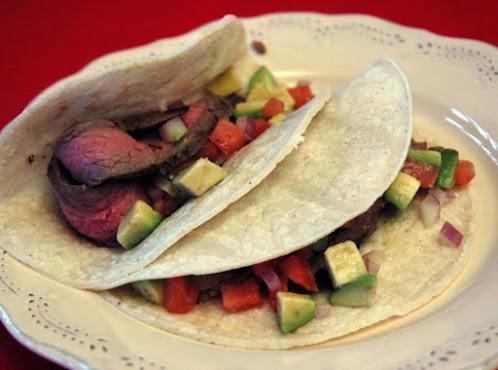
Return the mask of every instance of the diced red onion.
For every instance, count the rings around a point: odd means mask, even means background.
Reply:
[[[462,242],[464,237],[462,233],[454,227],[451,223],[446,221],[443,225],[440,231],[440,242],[445,245],[449,245],[451,246],[458,247],[460,246]]]
[[[385,252],[382,250],[375,249],[363,256],[363,257],[368,273],[373,275],[377,275],[381,265],[385,258]]]
[[[261,271],[261,277],[267,286],[270,292],[274,293],[280,290],[282,286],[280,279],[273,269],[269,269]]]
[[[315,319],[317,320],[321,320],[327,318],[331,313],[331,305],[317,305],[316,310]]]
[[[448,201],[447,196],[445,191],[439,187],[435,186],[436,187],[430,188],[428,193],[433,196],[439,201],[440,205],[441,206],[447,202]]]
[[[420,213],[423,223],[427,226],[431,226],[435,224],[439,220],[440,216],[441,205],[439,201],[436,197],[429,193],[420,204]]]
[[[236,119],[236,125],[244,131],[246,135],[247,140],[250,141],[254,140],[254,139],[256,135],[256,126],[255,122],[252,118],[247,116],[243,116]]]
[[[455,199],[456,197],[455,193],[451,190],[449,189],[445,189],[444,191],[446,195],[446,199],[449,201]]]

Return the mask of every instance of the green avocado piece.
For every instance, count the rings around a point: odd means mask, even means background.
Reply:
[[[442,162],[442,157],[440,152],[433,150],[419,150],[409,149],[408,153],[408,157],[411,158],[422,161],[426,163],[432,164],[438,167],[440,167]]]
[[[259,119],[265,118],[263,116],[262,110],[267,101],[261,100],[256,100],[254,101],[238,103],[235,107],[234,114],[237,117],[241,117],[248,116],[252,118]]]
[[[394,181],[389,187],[386,191],[384,195],[385,200],[395,205],[397,208],[402,210],[407,208],[415,196],[417,192],[420,187],[421,182],[414,177],[402,172],[400,172]]]
[[[319,239],[314,243],[313,243],[312,247],[313,251],[318,252],[323,252],[327,249],[328,245],[328,235],[325,236],[320,239]]]
[[[377,279],[375,275],[364,275],[332,292],[330,296],[330,303],[333,305],[351,307],[359,307],[372,306],[376,293]]]
[[[451,149],[443,149],[441,153],[442,161],[438,177],[436,180],[437,185],[444,189],[450,189],[454,186],[455,178],[455,172],[459,159],[459,154],[457,150]]]
[[[161,305],[164,303],[165,295],[165,280],[142,280],[140,281],[132,282],[131,284],[134,289],[140,296],[149,301],[155,304]]]
[[[278,322],[282,332],[285,334],[295,330],[309,322],[315,317],[316,311],[316,303],[310,295],[306,294],[301,294],[290,292],[277,292],[277,312]]]
[[[212,162],[206,158],[201,158],[179,173],[173,180],[173,184],[179,189],[187,192],[193,196],[197,197],[203,194],[208,190],[226,177],[228,173],[225,169]]]
[[[278,85],[276,80],[270,71],[266,66],[261,66],[251,77],[249,81],[247,90],[247,94],[250,94],[254,87],[258,84],[262,84],[267,90],[271,92]]]
[[[353,241],[347,241],[345,242],[336,244],[327,248],[324,254],[326,265],[334,287],[336,288],[349,283],[359,277],[368,273],[362,257],[356,245]]]
[[[117,239],[120,245],[126,249],[130,249],[136,246],[152,232],[159,224],[162,220],[162,215],[142,200],[138,200],[122,220],[118,228],[117,235]]]

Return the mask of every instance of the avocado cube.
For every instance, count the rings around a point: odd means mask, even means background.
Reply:
[[[277,124],[281,122],[287,118],[287,114],[283,113],[279,113],[268,120],[268,123],[272,126]]]
[[[291,94],[290,94],[285,86],[279,85],[274,89],[271,96],[280,100],[284,103],[284,109],[285,111],[289,111],[293,109],[295,102],[295,101]]]
[[[384,195],[385,200],[394,205],[399,209],[403,210],[407,208],[415,196],[417,192],[420,187],[421,182],[414,177],[402,172],[400,172],[394,181],[389,187],[386,191]]]
[[[117,240],[121,246],[122,246],[126,249],[130,249],[136,246],[152,232],[159,224],[162,220],[162,215],[156,211],[150,206],[142,200],[138,200],[133,206],[123,219],[119,225],[117,233]]]
[[[258,84],[262,84],[267,90],[271,92],[275,88],[278,86],[276,80],[270,71],[266,66],[261,66],[251,77],[248,84],[247,93],[250,94],[254,87]]]
[[[173,180],[173,184],[179,189],[187,192],[193,196],[198,197],[225,178],[229,174],[226,170],[206,158],[201,158],[179,173]]]
[[[267,101],[272,97],[272,93],[266,87],[266,86],[261,83],[258,83],[252,88],[251,92],[247,95],[246,100],[246,102],[261,101]]]
[[[415,159],[427,163],[432,164],[438,167],[442,166],[441,165],[442,159],[441,153],[437,151],[433,150],[419,150],[409,149],[407,157]]]
[[[131,284],[134,289],[140,296],[149,301],[155,304],[161,305],[164,303],[165,295],[165,280],[142,280],[140,281],[132,282]]]
[[[353,241],[347,241],[329,247],[324,253],[326,264],[334,287],[339,287],[352,281],[363,275],[368,274],[364,261],[356,245]]]
[[[442,161],[439,174],[436,180],[437,185],[444,189],[450,189],[454,186],[455,180],[455,175],[456,167],[458,163],[459,159],[459,152],[453,149],[443,149],[441,153]]]
[[[219,75],[212,81],[206,86],[206,89],[215,95],[224,97],[234,93],[241,89],[244,86],[232,65],[223,72],[223,73]]]
[[[306,294],[301,294],[290,292],[277,292],[277,312],[278,322],[282,332],[285,334],[295,330],[309,322],[315,317],[316,311],[316,303],[310,295]]]
[[[264,118],[263,115],[262,110],[267,101],[258,100],[256,101],[238,103],[235,107],[234,114],[237,117],[241,117],[248,116],[256,119],[260,119]]]
[[[371,306],[375,300],[377,283],[377,279],[375,275],[364,275],[332,292],[330,296],[330,303],[333,305],[349,307],[362,307]]]

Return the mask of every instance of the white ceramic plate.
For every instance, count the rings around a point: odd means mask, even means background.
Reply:
[[[329,84],[337,88],[384,55],[395,59],[408,76],[414,94],[415,128],[458,148],[462,156],[475,162],[478,174],[472,185],[478,190],[479,227],[475,250],[470,264],[447,292],[432,303],[405,318],[392,320],[348,338],[332,342],[318,348],[283,351],[250,351],[212,346],[176,337],[150,327],[120,313],[94,293],[72,289],[44,277],[0,251],[0,319],[14,336],[32,350],[62,365],[73,368],[183,369],[322,368],[443,369],[492,368],[498,365],[498,278],[497,186],[498,182],[498,53],[496,48],[479,42],[441,37],[422,30],[407,28],[368,16],[330,16],[315,14],[277,14],[244,20],[250,41],[255,39],[265,42],[267,54],[255,57],[269,66],[282,80],[311,79],[316,88]],[[136,50],[109,55],[91,64],[86,71],[97,69],[131,56]],[[146,47],[149,52],[154,44]]]

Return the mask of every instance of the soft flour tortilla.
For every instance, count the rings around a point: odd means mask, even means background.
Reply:
[[[4,129],[0,137],[0,171],[2,175],[0,187],[0,247],[36,270],[56,280],[74,287],[100,289],[110,287],[115,281],[143,268],[187,233],[219,212],[245,194],[274,169],[277,164],[303,140],[303,134],[312,118],[331,96],[330,90],[326,89],[280,124],[272,128],[241,150],[224,165],[230,174],[223,181],[201,197],[189,202],[167,219],[143,242],[130,252],[120,248],[101,248],[73,231],[60,213],[46,175],[47,164],[51,157],[51,144],[63,130],[76,121],[105,117],[119,117],[165,107],[168,102],[183,98],[196,91],[245,55],[248,47],[241,21],[229,15],[220,21],[201,28],[181,38],[110,56],[92,64],[88,68],[49,89],[41,95],[15,120]]]
[[[409,94],[403,76],[391,61],[382,61],[359,77],[337,94],[317,116],[307,130],[305,143],[287,157],[261,184],[240,200],[184,238],[145,269],[123,280],[153,278],[190,274],[206,274],[244,266],[286,254],[306,245],[333,230],[369,207],[386,189],[404,161],[411,134],[411,106]],[[443,292],[458,275],[469,258],[474,230],[475,212],[470,188],[457,194],[458,198],[443,206],[440,220],[432,227],[425,227],[420,219],[419,210],[420,199],[416,199],[409,208],[392,219],[382,221],[378,229],[362,246],[362,250],[381,249],[386,253],[378,274],[377,296],[373,306],[368,308],[352,308],[332,306],[328,303],[328,291],[313,295],[317,303],[317,317],[293,333],[283,335],[278,327],[276,315],[267,303],[261,308],[235,314],[226,313],[219,299],[197,305],[190,313],[182,315],[169,314],[162,306],[152,304],[143,299],[128,285],[100,293],[102,297],[132,317],[174,334],[212,344],[253,349],[284,349],[317,344],[352,333],[392,317],[405,315],[427,303]],[[449,221],[466,236],[460,248],[442,246],[437,240],[443,221]]]
[[[249,265],[281,256],[303,247],[330,233],[351,219],[364,212],[379,198],[393,181],[405,160],[412,134],[412,112],[410,92],[405,76],[393,61],[386,59],[379,62],[354,80],[331,100],[313,120],[306,133],[305,142],[285,159],[270,175],[249,193],[221,213],[187,235],[147,267],[131,275],[113,282],[114,287],[133,281],[187,275],[201,275],[225,271]]]
[[[396,219],[388,221],[377,230],[362,247],[385,250],[385,257],[377,276],[377,293],[374,305],[368,308],[352,308],[332,306],[328,303],[328,292],[313,295],[317,303],[317,317],[293,333],[283,335],[278,327],[276,315],[267,303],[261,308],[235,314],[226,313],[218,299],[198,305],[189,314],[181,315],[169,314],[163,307],[147,302],[128,286],[101,293],[103,297],[124,312],[137,319],[156,327],[187,338],[213,344],[254,349],[284,349],[317,344],[346,335],[393,317],[405,315],[428,303],[436,296],[442,293],[459,274],[468,260],[474,232],[475,214],[471,188],[459,193],[457,198],[443,207],[440,221],[430,228],[424,227],[419,215],[418,202],[414,203]],[[441,246],[437,240],[440,228],[445,220],[449,221],[465,235],[464,243],[458,248]]]

